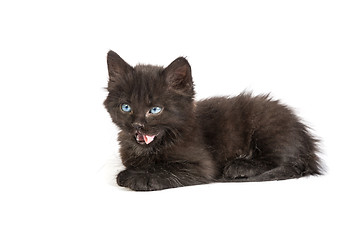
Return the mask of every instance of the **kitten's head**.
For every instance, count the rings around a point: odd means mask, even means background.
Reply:
[[[176,59],[167,68],[149,65],[138,65],[133,67],[128,64],[114,52],[110,51],[107,59],[109,75],[108,90],[108,95],[104,103],[106,108],[110,114],[113,121],[122,131],[121,140],[145,149],[158,148],[172,144],[179,140],[184,133],[188,132],[193,121],[194,117],[194,91],[190,66],[186,59],[181,57]]]

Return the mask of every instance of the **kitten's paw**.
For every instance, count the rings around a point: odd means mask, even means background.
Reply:
[[[120,186],[132,189],[132,190],[141,191],[145,191],[150,190],[148,187],[148,177],[145,172],[141,172],[128,170],[127,169],[125,170],[120,172],[117,177],[117,184]]]
[[[167,188],[169,188],[170,187],[165,184],[166,179],[160,179],[153,174],[144,171],[140,171],[128,170],[128,169],[119,173],[117,177],[117,184],[120,186],[128,188],[137,191],[150,191],[159,190]]]
[[[223,174],[226,179],[239,179],[252,177],[258,175],[259,173],[258,169],[253,165],[246,160],[241,159],[237,159],[227,164],[224,169]]]
[[[122,171],[118,174],[116,179],[119,186],[126,187],[126,186],[130,180],[131,174],[129,170],[126,170]]]

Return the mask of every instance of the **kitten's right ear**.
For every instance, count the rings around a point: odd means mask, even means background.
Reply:
[[[133,68],[128,64],[115,52],[110,50],[107,55],[107,61],[109,77],[109,83],[112,82],[114,82],[122,78],[129,73],[133,71]]]
[[[192,78],[191,69],[190,65],[186,59],[182,57],[180,57],[175,60],[167,67],[164,70],[166,80],[171,88],[179,92],[188,93],[193,95],[194,93],[193,83]]]

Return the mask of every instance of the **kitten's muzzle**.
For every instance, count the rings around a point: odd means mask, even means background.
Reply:
[[[145,144],[149,145],[147,144],[149,144],[153,141],[156,136],[157,135],[151,135],[143,134],[142,132],[138,131],[135,134],[135,138],[137,142],[138,143],[142,145]]]

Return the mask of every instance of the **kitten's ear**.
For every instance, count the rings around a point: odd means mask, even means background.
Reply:
[[[167,67],[164,70],[166,80],[171,88],[172,88],[178,91],[182,91],[187,92],[191,94],[193,94],[194,90],[193,89],[193,83],[192,78],[191,69],[190,65],[186,59],[182,57],[180,57],[175,60]]]
[[[127,74],[132,71],[133,71],[133,68],[122,59],[118,54],[113,51],[110,50],[108,53],[107,57],[107,61],[109,76],[109,83],[111,82],[115,82],[115,81],[120,79]]]

